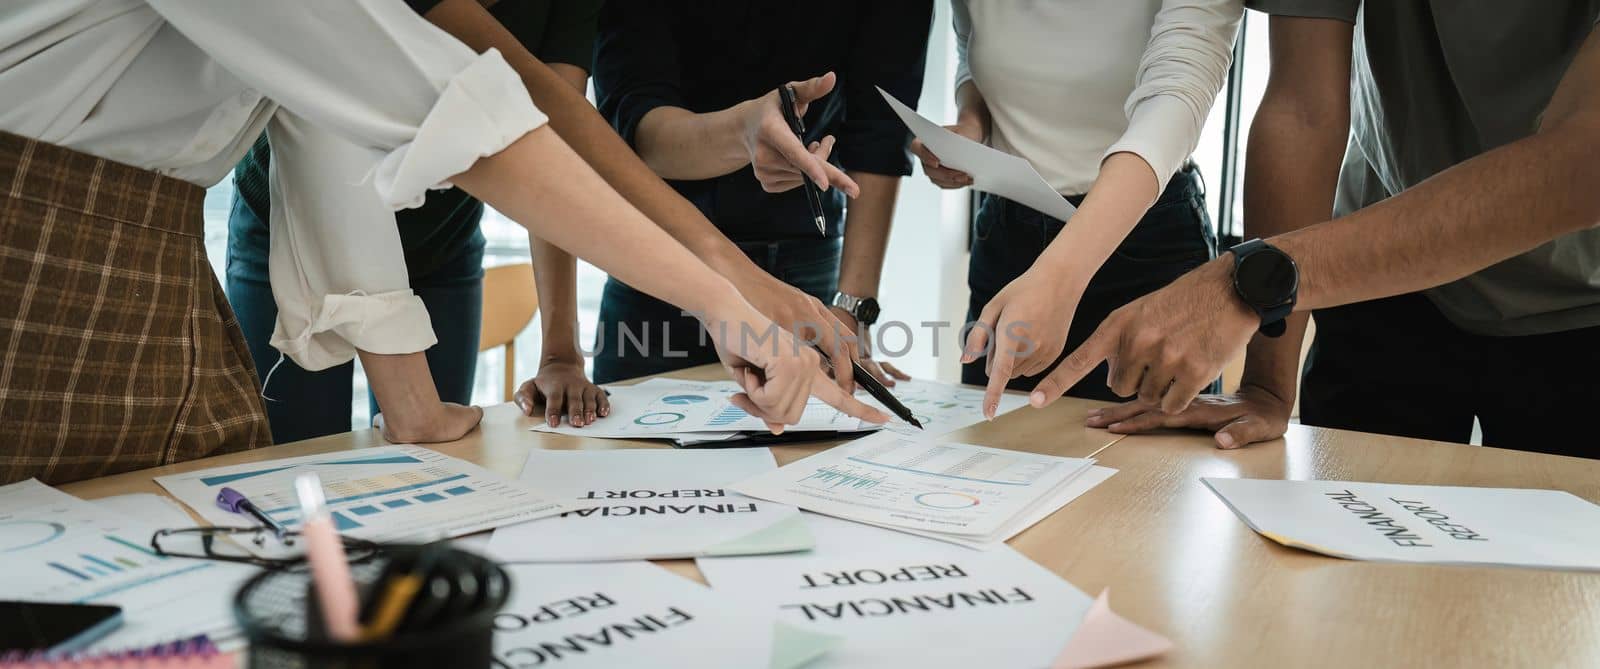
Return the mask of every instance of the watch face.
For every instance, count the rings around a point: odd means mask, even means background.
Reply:
[[[1285,303],[1293,296],[1297,288],[1298,274],[1293,262],[1286,254],[1271,248],[1250,255],[1242,260],[1236,270],[1235,281],[1239,291],[1247,302],[1259,308],[1267,308]]]
[[[880,315],[880,308],[878,303],[875,299],[869,298],[862,301],[857,310],[856,314],[859,321],[866,324],[874,324]]]

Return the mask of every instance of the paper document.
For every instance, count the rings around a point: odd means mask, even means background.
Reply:
[[[953,535],[982,543],[1003,541],[1019,519],[1025,518],[1094,464],[1092,460],[1043,455],[964,444],[917,440],[885,432],[844,444],[731,486],[744,494],[842,518],[885,526]]]
[[[845,638],[842,644],[808,668],[867,667],[969,668],[974,667],[1049,667],[1072,636],[1092,604],[1089,596],[1007,546],[982,552],[827,517],[804,514],[818,542],[814,551],[779,555],[697,559],[697,564],[715,591],[726,593],[746,612],[774,611],[785,622]]]
[[[1567,492],[1551,490],[1434,486],[1332,481],[1297,481],[1206,478],[1201,480],[1256,532],[1284,545],[1348,559],[1467,565],[1504,566],[1600,571],[1600,507]]]
[[[1077,209],[1046,182],[1027,160],[961,136],[922,116],[879,87],[880,94],[913,134],[937,156],[942,164],[969,174],[973,181],[973,188],[1005,197],[1062,221],[1070,219]]]
[[[681,435],[701,441],[718,434],[731,438],[735,433],[751,431],[768,432],[766,424],[732,403],[730,397],[742,391],[734,382],[704,382],[657,378],[634,385],[609,387],[610,416],[599,418],[593,423],[578,429],[565,424],[553,428],[542,422],[529,429],[536,431],[595,438],[675,438]],[[861,422],[813,397],[809,399],[800,421],[788,427],[788,431],[854,431],[862,429]]]
[[[143,647],[205,633],[227,650],[239,647],[230,607],[233,593],[257,569],[234,563],[159,556],[150,547],[151,535],[160,527],[76,498],[32,479],[0,487],[0,592],[4,598],[36,601],[113,604],[123,608],[124,625],[91,646],[89,650],[112,650]]]
[[[341,534],[381,542],[431,541],[552,515],[567,509],[516,482],[473,464],[418,446],[390,446],[236,465],[160,477],[155,480],[174,496],[215,525],[252,526],[255,521],[221,509],[214,502],[221,487],[231,487],[246,496],[266,513],[290,528],[298,527],[301,515],[292,486],[296,476],[315,471],[322,480],[332,520]],[[246,546],[260,555],[279,556],[296,552],[272,540],[260,547]]]
[[[740,609],[738,601],[646,562],[615,562],[592,564],[524,564],[507,566],[513,580],[512,598],[495,618],[495,654],[498,667],[682,667],[744,669],[757,668],[796,669],[824,655],[839,642],[835,637],[775,623],[772,609]]]
[[[777,468],[770,450],[762,448],[697,451],[642,449],[599,451],[566,451],[534,450],[529,454],[520,481],[556,500],[578,508],[545,519],[498,528],[491,539],[490,554],[503,561],[580,561],[658,559],[783,552],[810,549],[813,540],[795,507],[751,498],[724,489],[727,485]]]
[[[922,431],[896,418],[884,427],[888,430],[909,435],[936,436],[985,421],[982,409],[985,389],[920,379],[897,382],[889,391],[916,416],[923,425]],[[1004,414],[1027,405],[1027,395],[1006,393],[1001,395],[996,415]],[[865,392],[857,392],[856,398],[893,416],[887,408]]]

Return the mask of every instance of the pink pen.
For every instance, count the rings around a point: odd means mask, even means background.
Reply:
[[[302,512],[302,528],[307,558],[327,632],[332,639],[339,642],[352,643],[359,639],[359,600],[341,540],[325,507],[325,500],[320,479],[314,472],[295,478],[295,488]]]

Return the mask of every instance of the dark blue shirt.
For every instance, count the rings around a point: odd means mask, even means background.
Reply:
[[[698,113],[717,111],[765,94],[786,82],[804,80],[833,70],[839,78],[834,92],[809,108],[804,120],[812,141],[830,133],[838,139],[831,161],[845,169],[894,176],[910,175],[909,133],[874,88],[880,87],[911,105],[919,99],[933,10],[931,0],[821,0],[803,3],[756,0],[609,0],[601,11],[595,57],[594,83],[600,111],[632,146],[642,117],[659,106],[674,106]],[[764,192],[749,166],[714,179],[669,182],[734,242],[817,238],[817,232],[800,187],[777,195]],[[844,196],[836,190],[823,194],[830,236],[840,235]]]

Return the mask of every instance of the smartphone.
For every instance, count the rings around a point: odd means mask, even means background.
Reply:
[[[9,651],[61,653],[80,650],[120,627],[123,621],[121,607],[106,605],[7,601],[0,601],[0,656]]]

